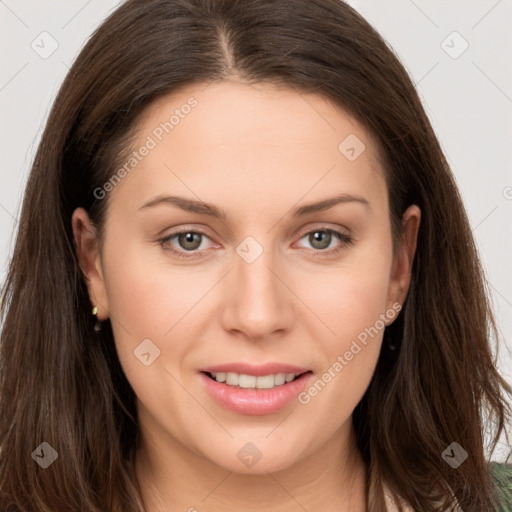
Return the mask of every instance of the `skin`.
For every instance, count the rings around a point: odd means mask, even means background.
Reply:
[[[355,119],[317,94],[302,94],[267,84],[247,85],[234,81],[190,85],[154,102],[144,113],[134,148],[139,148],[161,122],[193,96],[199,103],[108,195],[107,223],[101,245],[86,213],[81,207],[74,212],[72,222],[79,259],[85,274],[92,304],[98,306],[98,319],[110,318],[121,364],[137,396],[142,443],[136,463],[147,511],[188,511],[366,511],[365,467],[356,446],[351,414],[367,389],[376,366],[382,341],[382,330],[305,406],[296,400],[277,413],[258,416],[233,413],[216,404],[201,384],[197,371],[204,366],[239,361],[261,364],[274,360],[312,369],[315,381],[347,351],[360,332],[372,326],[394,304],[402,305],[407,293],[421,212],[414,204],[404,213],[400,243],[393,253],[386,185],[372,138]],[[160,194],[172,194],[211,203],[226,211],[226,220],[183,211],[168,204],[138,210],[144,203]],[[339,194],[363,196],[370,206],[355,202],[340,203],[328,210],[300,218],[291,216],[292,209]],[[185,253],[194,245],[176,237],[164,244],[157,240],[180,230],[199,230],[206,233],[190,259],[173,256],[168,247]],[[355,134],[367,147],[355,161],[349,161],[337,147],[350,134]],[[161,355],[149,366],[144,366],[132,351],[146,338],[158,347]],[[264,251],[253,263],[247,263],[235,250],[248,235],[254,238]],[[318,242],[308,233],[329,227],[353,238],[349,246],[333,236],[330,241]],[[236,454],[249,441],[263,454],[260,460],[249,469]],[[322,255],[341,246],[339,254]]]

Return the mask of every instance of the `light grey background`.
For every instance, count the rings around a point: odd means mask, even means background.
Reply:
[[[349,0],[350,4],[375,26],[398,54],[414,81],[460,187],[491,287],[496,314],[503,337],[499,349],[499,370],[512,384],[512,221],[512,17],[512,0]],[[78,52],[96,27],[121,2],[109,0],[0,0],[0,45],[1,49],[0,96],[1,119],[0,146],[1,157],[0,176],[0,283],[4,280],[20,209],[23,190],[48,111],[61,83]],[[503,443],[493,456],[494,460],[503,460],[507,449]]]

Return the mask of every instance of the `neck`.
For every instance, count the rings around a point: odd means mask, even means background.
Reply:
[[[290,512],[300,510],[321,510],[325,512],[367,512],[366,466],[356,446],[356,439],[350,418],[345,436],[341,431],[313,454],[306,457],[285,469],[271,473],[249,474],[236,473],[219,466],[189,449],[175,439],[166,438],[166,443],[147,442],[144,437],[136,459],[136,471],[146,512],[204,512],[233,512],[243,510],[248,512],[265,510],[269,512]]]

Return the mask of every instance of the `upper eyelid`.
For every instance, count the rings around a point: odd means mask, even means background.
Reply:
[[[301,233],[304,235],[310,233],[311,231],[318,230],[346,231],[348,233],[341,233],[351,237],[351,230],[345,226],[335,225],[331,223],[319,223],[319,224],[311,226],[302,229],[295,230],[293,236],[296,236]],[[191,232],[199,233],[211,238],[207,231],[202,228],[190,227],[185,226],[169,233],[168,235],[162,236],[159,238],[167,238],[175,236],[179,234]]]
[[[320,224],[315,226],[311,226],[302,230],[297,230],[293,236],[298,238],[300,240],[305,236],[316,230],[319,231],[324,231],[338,233],[343,237],[352,238],[353,237],[349,229],[341,226],[332,227],[326,224]],[[215,245],[216,243],[209,234],[200,228],[189,228],[185,227],[173,232],[159,238],[159,241],[168,241],[181,234],[193,232],[204,236],[211,240]],[[189,251],[192,253],[203,251]],[[348,230],[348,233],[343,232]]]

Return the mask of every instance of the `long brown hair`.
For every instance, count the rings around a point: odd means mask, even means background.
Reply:
[[[94,32],[70,70],[55,101],[35,157],[25,193],[14,252],[3,291],[0,360],[0,507],[1,511],[111,511],[117,503],[124,512],[144,510],[133,466],[139,439],[134,393],[120,366],[108,320],[99,334],[94,331],[90,300],[73,245],[71,215],[78,206],[84,207],[101,232],[109,199],[99,200],[94,194],[124,161],[143,111],[154,99],[194,82],[219,81],[233,76],[248,83],[264,82],[323,95],[356,117],[377,140],[390,198],[390,218],[396,243],[402,214],[411,203],[421,207],[422,217],[410,291],[399,317],[386,332],[397,348],[393,352],[384,343],[374,376],[353,417],[359,448],[367,465],[369,512],[384,511],[382,483],[422,512],[438,510],[433,504],[455,495],[465,512],[489,512],[494,509],[495,489],[485,457],[485,425],[493,424],[492,450],[512,413],[505,392],[507,385],[496,370],[490,343],[499,337],[487,297],[486,284],[465,210],[446,160],[409,76],[379,34],[352,8],[338,0],[128,0]],[[442,452],[455,441],[468,453],[468,458],[455,470],[442,459]],[[45,441],[58,453],[58,459],[44,470],[30,456]]]

